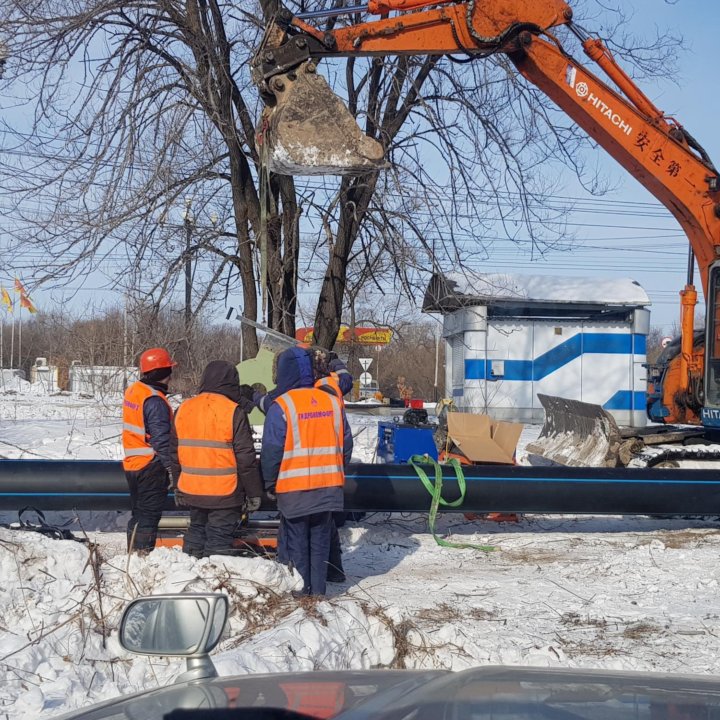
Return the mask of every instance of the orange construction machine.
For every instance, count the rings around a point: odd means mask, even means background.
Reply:
[[[253,77],[266,104],[257,143],[270,169],[285,174],[353,174],[376,171],[385,164],[382,140],[363,134],[348,111],[317,72],[316,64],[321,58],[395,55],[460,54],[482,57],[497,53],[505,54],[523,77],[537,86],[671,211],[687,234],[690,245],[687,284],[681,293],[681,340],[650,373],[649,411],[653,419],[667,423],[699,424],[720,429],[720,187],[718,173],[705,151],[683,126],[660,111],[623,70],[600,40],[590,36],[573,22],[573,9],[561,0],[370,0],[369,4],[294,15],[282,7],[276,11],[253,60]],[[568,53],[552,30],[564,25],[578,38],[587,57],[600,67],[607,79],[602,79]],[[309,21],[342,13],[381,15],[379,19],[351,23],[323,33]],[[692,279],[696,260],[707,304],[707,327],[703,338],[693,328],[697,292]]]

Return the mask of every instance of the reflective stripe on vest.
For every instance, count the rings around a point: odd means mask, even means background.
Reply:
[[[123,404],[123,424],[122,441],[124,453],[123,466],[126,471],[139,471],[148,465],[155,456],[155,452],[149,442],[149,438],[145,430],[143,409],[145,401],[149,398],[155,396],[161,397],[167,405],[172,421],[173,411],[164,394],[143,382],[139,381],[132,384],[125,392]]]
[[[127,449],[123,452],[126,458],[133,457],[152,456],[156,453],[152,447],[146,447],[148,448]]]
[[[178,439],[178,454],[181,470],[177,488],[185,494],[222,497],[233,494],[237,487],[237,467],[233,445],[233,420],[237,404],[223,395],[206,392],[184,401],[176,414],[175,429]]]
[[[228,442],[198,439],[178,439],[178,446],[191,447],[200,447],[223,448],[232,448],[232,442]]]
[[[343,486],[344,480],[343,453],[343,413],[341,404],[336,396],[316,388],[303,388],[290,391],[275,399],[284,413],[287,424],[284,452],[277,480],[276,492],[281,493],[316,489],[327,487]]]
[[[144,426],[140,426],[127,423],[123,423],[123,430],[127,430],[128,432],[143,436],[143,438],[145,434],[145,430]]]

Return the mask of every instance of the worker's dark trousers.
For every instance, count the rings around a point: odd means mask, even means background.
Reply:
[[[328,560],[327,579],[328,582],[346,582],[342,561],[342,551],[338,529],[338,516],[344,516],[344,513],[333,513],[334,519],[331,538],[329,558]],[[289,564],[290,562],[288,555],[284,529],[284,523],[281,522],[277,539],[277,553],[276,557],[277,561],[283,564]]]
[[[332,512],[326,511],[291,519],[281,516],[281,522],[284,548],[289,562],[299,573],[304,581],[303,594],[310,595],[324,595],[326,591],[326,580],[332,535],[335,528]]]
[[[190,506],[190,525],[184,537],[183,546],[183,552],[198,557],[205,557],[211,555],[223,555],[236,554],[233,545],[234,534],[241,517],[242,511],[241,507],[217,509],[198,508]]]
[[[127,527],[127,537],[128,547],[137,550],[152,550],[155,546],[158,526],[168,492],[168,474],[156,456],[146,467],[138,471],[125,471],[130,493],[132,514]]]
[[[338,528],[338,515],[345,515],[341,513],[333,513],[334,518],[333,523],[328,563],[327,580],[330,582],[345,582],[345,577],[342,562],[342,552]]]

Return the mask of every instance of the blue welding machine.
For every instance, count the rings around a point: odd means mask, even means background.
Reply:
[[[381,462],[390,463],[405,463],[414,455],[420,455],[427,454],[437,461],[438,453],[434,438],[434,434],[437,429],[437,424],[427,423],[427,411],[411,410],[405,413],[402,422],[397,417],[392,421],[382,421],[378,423],[378,436],[377,455]]]

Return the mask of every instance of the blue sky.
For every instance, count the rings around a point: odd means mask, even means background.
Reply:
[[[567,230],[572,236],[573,251],[551,251],[533,260],[523,246],[517,247],[508,241],[495,241],[488,259],[476,268],[481,271],[557,275],[612,277],[630,277],[638,281],[648,293],[652,302],[652,323],[669,333],[679,317],[679,293],[686,281],[688,242],[678,223],[659,202],[600,148],[587,154],[588,165],[593,166],[609,180],[612,191],[597,198],[585,192],[569,171],[564,172],[563,191],[557,191],[558,208],[566,198],[572,199],[575,208],[568,216]],[[639,38],[649,38],[668,29],[683,37],[684,48],[677,55],[678,72],[675,79],[638,80],[638,85],[665,114],[673,116],[695,136],[716,163],[720,165],[720,137],[717,120],[720,115],[720,95],[716,78],[717,32],[720,27],[720,4],[688,0],[627,0],[620,3],[629,20],[623,30]],[[574,19],[589,32],[603,37],[605,29],[599,19],[586,17],[578,10]],[[585,57],[575,57],[602,78],[602,72]],[[695,284],[701,292],[700,277],[695,273]],[[698,316],[704,312],[704,307],[698,306]]]
[[[669,28],[683,36],[685,48],[679,55],[677,84],[670,81],[659,81],[649,84],[641,83],[642,88],[663,111],[674,116],[700,141],[716,164],[720,163],[720,137],[717,119],[720,115],[720,99],[717,77],[718,30],[720,26],[720,3],[697,0],[676,0],[671,3],[664,0],[629,0],[621,5],[633,15],[626,28],[633,33],[650,35],[655,25],[661,30]],[[668,329],[679,316],[679,303],[677,293],[685,284],[687,243],[674,219],[659,206],[655,210],[641,204],[657,202],[649,193],[610,159],[598,149],[599,162],[619,183],[618,189],[603,199],[637,203],[638,217],[626,216],[622,221],[610,220],[602,214],[596,216],[599,224],[612,222],[642,227],[667,228],[671,231],[656,230],[636,233],[647,236],[647,240],[637,241],[638,253],[625,252],[617,259],[599,253],[595,266],[604,274],[607,267],[625,266],[626,274],[636,279],[645,287],[653,301],[652,322]],[[607,229],[607,235],[634,235],[633,231]],[[632,250],[634,241],[628,241],[627,248]],[[680,237],[665,238],[674,232]],[[647,209],[652,217],[642,217]],[[612,272],[623,274],[620,268]],[[696,286],[701,287],[696,274]],[[588,31],[593,29],[588,21]]]
[[[577,275],[596,275],[604,277],[631,276],[643,285],[653,301],[653,323],[669,330],[679,313],[678,292],[685,283],[687,241],[672,216],[646,191],[599,148],[593,160],[601,171],[610,176],[614,189],[599,200],[583,192],[569,175],[565,184],[566,195],[578,198],[575,210],[568,219],[568,226],[578,239],[578,249],[572,252],[555,252],[532,262],[528,253],[507,241],[496,241],[489,261],[476,269],[487,271]],[[716,81],[717,31],[720,26],[720,4],[690,0],[626,0],[620,3],[629,17],[626,30],[641,37],[653,36],[655,26],[661,30],[670,28],[684,37],[685,49],[679,54],[677,83],[670,81],[640,82],[641,87],[661,109],[675,116],[704,145],[710,156],[720,163],[720,137],[717,130],[717,119],[720,115],[720,97]],[[122,297],[98,289],[106,280],[96,273],[78,293],[74,302],[79,308],[87,305],[89,296],[108,304],[120,304]],[[584,18],[579,10],[575,17],[589,32],[603,34],[603,27],[596,19]],[[40,306],[60,297],[58,292],[38,291],[33,297]],[[241,304],[241,297],[233,297],[231,303]],[[69,295],[79,290],[75,281]],[[5,275],[12,274],[10,268],[3,268]],[[219,308],[218,317],[225,314]]]

